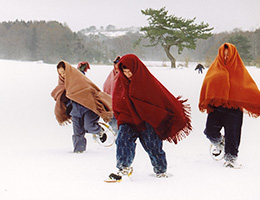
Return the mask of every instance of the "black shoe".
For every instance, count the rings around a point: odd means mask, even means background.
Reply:
[[[109,176],[110,179],[118,181],[121,181],[122,177],[123,176],[113,173],[112,172]]]
[[[104,143],[107,139],[107,135],[104,131],[103,128],[100,133],[98,135],[101,142],[102,143]]]

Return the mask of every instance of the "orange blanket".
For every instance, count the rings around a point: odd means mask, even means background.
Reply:
[[[229,43],[225,43],[219,49],[217,57],[208,70],[203,83],[201,90],[199,103],[199,107],[200,111],[204,112],[205,111],[209,112],[212,110],[211,106],[221,106],[229,108],[239,108],[243,111],[246,112],[255,117],[258,117],[260,114],[260,92],[256,84],[248,72],[241,59],[235,46]],[[229,57],[226,64],[224,64],[224,45],[227,44],[229,51]]]
[[[112,108],[112,100],[111,96],[103,92],[90,80],[85,76],[78,70],[65,61],[60,61],[65,63],[65,76],[64,80],[60,75],[59,80],[58,86],[52,91],[52,97],[56,100],[55,113],[57,119],[59,123],[63,123],[69,119],[65,114],[66,113],[64,109],[66,109],[64,105],[60,102],[61,95],[66,89],[66,97],[78,103],[91,110],[103,118],[104,121],[108,122],[113,115]]]

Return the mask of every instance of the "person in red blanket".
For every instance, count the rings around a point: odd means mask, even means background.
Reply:
[[[118,136],[116,142],[117,148],[116,152],[117,166],[119,170],[117,174],[122,175],[129,175],[132,171],[131,165],[135,156],[136,142],[138,137],[143,147],[149,156],[155,173],[157,177],[167,177],[166,171],[167,167],[166,155],[163,149],[163,140],[176,143],[184,137],[188,135],[192,128],[191,125],[191,121],[189,116],[190,106],[185,104],[186,100],[182,101],[180,97],[176,98],[152,75],[144,64],[136,55],[129,54],[122,57],[119,62],[119,76],[115,86],[112,101],[113,111],[119,127]]]

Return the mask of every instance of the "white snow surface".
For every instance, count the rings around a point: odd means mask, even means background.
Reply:
[[[28,62],[0,60],[0,157],[1,161],[0,168],[0,200],[7,200],[96,200],[104,199],[111,200],[136,200],[166,199],[177,200],[246,200],[260,200],[259,188],[260,176],[259,170],[260,162],[260,152],[258,146],[260,142],[260,125],[259,120],[245,115],[242,131],[242,136],[238,161],[243,165],[242,169],[228,169],[223,167],[223,161],[214,161],[209,155],[209,142],[205,137],[203,133],[207,114],[198,111],[198,102],[200,89],[205,73],[201,74],[194,70],[196,63],[191,63],[188,68],[171,69],[170,67],[157,67],[158,63],[152,62],[145,62],[152,74],[164,84],[171,93],[176,96],[181,95],[188,100],[192,108],[191,112],[193,129],[190,135],[176,145],[164,141],[164,148],[167,157],[169,178],[157,178],[153,176],[153,169],[147,154],[138,141],[135,160],[133,164],[134,172],[130,178],[126,177],[121,183],[105,183],[104,181],[111,172],[116,172],[115,145],[108,148],[101,146],[93,141],[91,135],[87,134],[87,151],[82,154],[72,154],[72,125],[62,127],[58,125],[54,115],[54,108],[55,102],[50,95],[58,81],[56,65],[45,64],[41,62]],[[101,88],[108,74],[112,70],[112,66],[98,65],[91,65],[91,70],[87,71],[87,76]],[[247,67],[258,86],[260,86],[260,70],[254,67]]]

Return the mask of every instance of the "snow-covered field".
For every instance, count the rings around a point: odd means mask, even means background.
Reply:
[[[260,200],[259,188],[260,180],[260,152],[258,146],[260,142],[260,119],[251,118],[245,115],[238,161],[243,165],[243,169],[227,169],[223,167],[223,161],[215,162],[209,155],[209,143],[203,134],[206,117],[206,113],[200,113],[197,107],[200,89],[204,75],[198,74],[194,69],[196,64],[191,63],[190,68],[178,69],[171,69],[167,67],[150,67],[150,71],[176,96],[180,95],[188,99],[192,107],[192,122],[194,129],[191,134],[177,145],[164,142],[164,149],[167,155],[168,167],[168,173],[172,175],[169,179],[159,179],[152,176],[153,172],[148,156],[138,143],[137,148],[137,153],[133,164],[134,172],[130,178],[126,178],[120,183],[110,184],[103,181],[111,172],[115,172],[115,146],[108,148],[103,147],[94,142],[91,136],[87,134],[88,142],[87,151],[82,154],[72,154],[72,126],[60,127],[54,118],[54,101],[49,94],[57,83],[56,65],[52,65],[34,62],[25,62],[0,60],[0,186],[0,200],[7,200],[92,200],[97,199],[126,200],[155,200],[160,199],[175,200]],[[92,66],[87,76],[101,88],[106,77],[111,70],[113,66]],[[249,71],[258,85],[260,87],[260,70],[250,66]],[[156,63],[149,62],[148,66],[155,66]]]

